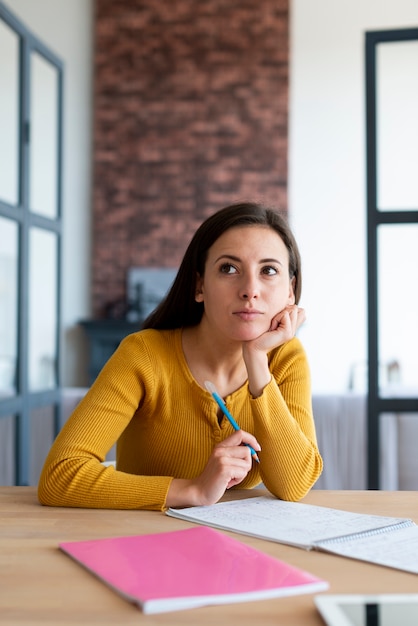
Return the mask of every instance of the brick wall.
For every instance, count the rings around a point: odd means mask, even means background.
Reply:
[[[221,207],[240,200],[262,200],[287,210],[288,26],[288,0],[96,0],[95,42],[94,179],[93,204],[93,309],[95,317],[103,317],[109,304],[125,298],[126,272],[130,266],[177,266],[194,231],[204,218]]]

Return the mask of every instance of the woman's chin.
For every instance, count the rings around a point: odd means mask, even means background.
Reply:
[[[263,334],[269,330],[265,328],[258,329],[252,328],[254,329],[245,329],[238,333],[236,333],[236,337],[235,337],[237,341],[246,342],[250,341],[255,340],[261,336]]]

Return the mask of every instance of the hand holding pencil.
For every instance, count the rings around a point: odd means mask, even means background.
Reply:
[[[223,400],[217,391],[215,385],[209,381],[205,381],[206,388],[211,394],[224,414],[227,418],[233,427],[235,431],[239,431],[240,427],[239,426],[230,412],[226,406]],[[249,443],[245,443],[250,449],[252,458],[259,463],[259,458],[256,452],[253,447]]]
[[[241,429],[226,407],[213,385],[217,397],[214,398],[234,428],[234,432],[214,447],[205,467],[199,475],[191,479],[182,479],[174,478],[171,482],[165,504],[170,507],[177,507],[207,505],[216,503],[224,495],[225,490],[240,484],[251,470],[253,457],[258,463],[258,458],[256,450],[260,450],[260,446],[253,435]],[[246,448],[250,451],[251,457],[248,453]]]

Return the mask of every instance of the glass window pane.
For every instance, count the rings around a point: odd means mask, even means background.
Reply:
[[[30,145],[30,208],[34,212],[50,218],[57,218],[58,181],[57,177],[58,169],[58,78],[57,69],[37,53],[32,53],[31,58],[31,122]]]
[[[418,210],[418,79],[418,40],[407,42],[388,42],[378,44],[376,53],[377,73],[377,91],[376,95],[377,123],[377,202],[379,210]]]
[[[7,416],[3,417],[0,417],[0,485],[11,486],[15,484],[15,416]]]
[[[37,485],[44,462],[54,439],[54,417],[55,409],[54,405],[51,405],[37,408],[31,411],[30,420],[31,433],[30,440],[30,485]]]
[[[379,356],[380,365],[379,376],[379,390],[385,395],[394,393],[403,396],[418,395],[418,326],[417,321],[418,299],[418,224],[380,225],[378,232],[378,282]]]
[[[57,239],[54,233],[34,228],[30,231],[29,252],[30,265],[29,272],[29,384],[31,391],[56,387],[57,343]]]
[[[17,361],[17,293],[18,271],[18,230],[16,222],[0,217],[0,344],[0,397],[15,395],[16,391]]]
[[[19,100],[19,38],[0,18],[0,144],[0,199],[15,206],[18,202],[18,128]]]

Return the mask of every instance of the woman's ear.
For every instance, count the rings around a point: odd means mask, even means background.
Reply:
[[[198,302],[203,302],[204,298],[203,297],[203,278],[199,275],[201,274],[197,274],[196,282],[195,295],[195,301]]]
[[[291,305],[295,304],[295,299],[294,288],[296,280],[295,276],[294,275],[290,282],[289,289],[288,304]]]

